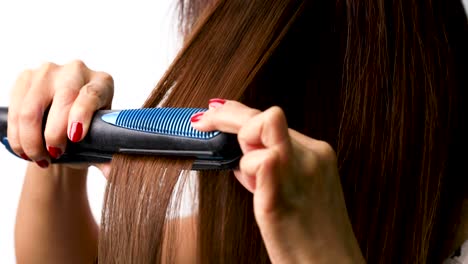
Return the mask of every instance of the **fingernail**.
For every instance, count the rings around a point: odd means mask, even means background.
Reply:
[[[51,157],[55,159],[58,159],[62,154],[62,150],[60,148],[49,146],[48,149],[48,151]]]
[[[209,108],[212,108],[213,109],[221,106],[225,104],[226,100],[218,98],[214,98],[209,100]]]
[[[37,161],[36,163],[39,167],[43,168],[47,168],[49,166],[49,162],[46,160],[39,160],[41,161]]]
[[[21,153],[20,155],[24,160],[31,161],[31,160],[25,153]]]
[[[69,133],[69,137],[72,142],[77,142],[81,139],[83,131],[83,127],[81,122],[73,122],[71,125]]]
[[[195,114],[191,117],[190,121],[193,122],[198,122],[201,118],[204,113],[205,112],[200,112]]]

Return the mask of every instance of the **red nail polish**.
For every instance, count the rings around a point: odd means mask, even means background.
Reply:
[[[204,113],[205,112],[200,112],[195,114],[191,117],[190,121],[193,122],[198,122],[201,118]]]
[[[25,153],[21,153],[20,155],[24,160],[31,161],[31,160]]]
[[[46,160],[39,160],[41,161],[37,161],[36,163],[39,167],[43,168],[47,168],[49,166],[49,162]]]
[[[81,122],[73,122],[71,125],[69,133],[69,137],[72,142],[77,142],[81,139],[83,131],[83,127]]]
[[[212,108],[216,108],[223,105],[224,103],[225,105],[226,100],[218,98],[214,98],[209,100],[209,107]]]
[[[48,149],[48,151],[51,157],[55,159],[58,159],[62,154],[62,150],[60,148],[49,146]]]

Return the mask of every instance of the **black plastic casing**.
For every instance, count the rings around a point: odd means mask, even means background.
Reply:
[[[170,156],[195,158],[192,166],[192,170],[232,169],[236,168],[241,155],[241,151],[237,141],[237,136],[233,134],[220,133],[212,138],[206,139],[202,139],[169,135],[160,133],[146,132],[130,129],[111,124],[103,121],[101,117],[106,114],[117,110],[100,110],[95,113],[89,130],[85,138],[81,141],[77,143],[68,142],[67,147],[62,156],[58,159],[52,159],[51,163],[99,163],[111,161],[113,154],[117,153],[147,155]],[[0,138],[6,137],[7,125],[7,108],[0,108]]]

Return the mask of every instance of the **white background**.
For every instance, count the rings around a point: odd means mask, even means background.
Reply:
[[[114,77],[116,90],[114,104],[114,109],[139,107],[171,61],[178,47],[175,23],[174,0],[144,0],[121,1],[102,0],[98,1],[86,0],[38,0],[0,1],[0,106],[8,105],[9,92],[18,74],[26,68],[35,68],[47,61],[63,64],[75,59],[81,59],[92,69],[106,71]],[[25,162],[11,156],[0,146],[0,263],[15,263],[13,237],[15,214],[25,168]],[[105,179],[94,167],[89,177],[88,186],[89,197],[93,212],[99,222],[101,202],[105,186]],[[466,7],[468,0],[463,0]]]
[[[109,72],[114,77],[115,85],[114,109],[140,107],[171,61],[178,47],[175,8],[175,0],[134,0],[130,1],[106,0],[95,1],[89,0],[17,0],[13,1],[0,1],[0,106],[8,106],[10,88],[21,71],[28,68],[35,68],[47,61],[63,64],[75,59],[82,59],[91,69]],[[13,236],[16,209],[21,189],[26,162],[12,156],[0,144],[0,263],[15,263]],[[99,222],[100,217],[101,203],[105,187],[105,178],[93,167],[88,182],[88,191],[93,213]]]

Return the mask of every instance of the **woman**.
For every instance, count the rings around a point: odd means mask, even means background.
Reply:
[[[62,66],[47,64],[41,69],[22,73],[14,89],[10,106],[8,134],[13,149],[25,158],[37,162],[28,168],[17,217],[16,245],[18,261],[71,262],[91,262],[99,254],[99,263],[152,263],[157,262],[250,263],[440,263],[467,239],[466,176],[462,172],[466,146],[466,103],[467,20],[460,1],[343,1],[266,1],[262,0],[200,1],[180,1],[185,46],[144,106],[210,107],[210,111],[194,115],[191,122],[196,129],[236,133],[244,154],[237,172],[202,172],[198,174],[197,206],[192,217],[181,219],[170,218],[181,191],[176,184],[186,181],[190,161],[120,156],[113,157],[100,231],[93,221],[85,197],[86,168],[49,165],[49,158],[60,156],[67,141],[80,141],[86,134],[94,110],[111,107],[113,79],[107,74],[90,70],[81,61]],[[50,105],[50,111],[45,130],[45,147],[41,137],[42,112]]]

